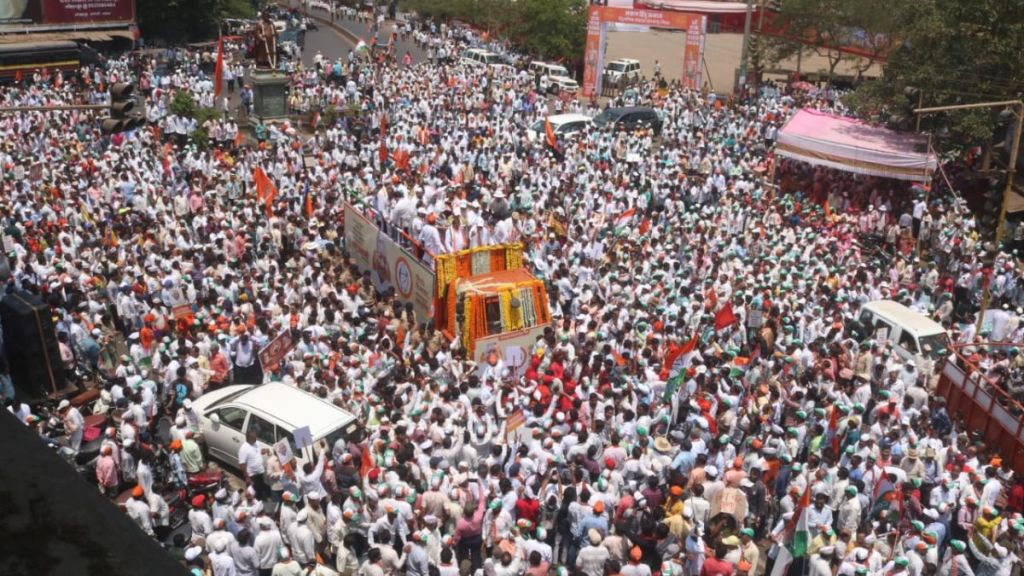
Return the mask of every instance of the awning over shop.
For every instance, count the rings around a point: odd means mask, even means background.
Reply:
[[[927,152],[927,140],[919,135],[899,133],[885,128],[871,126],[858,120],[810,110],[799,110],[786,124],[780,132],[777,140],[776,153],[780,156],[853,173],[905,180],[924,181],[936,170],[938,165],[936,156]]]
[[[639,3],[649,8],[704,14],[734,14],[745,13],[747,9],[746,3],[742,2],[735,2],[712,0],[644,0]]]
[[[106,42],[116,38],[132,39],[134,36],[131,30],[124,28],[122,29],[87,30],[54,32],[40,32],[21,34],[0,34],[0,44],[10,44],[32,42],[78,41]]]

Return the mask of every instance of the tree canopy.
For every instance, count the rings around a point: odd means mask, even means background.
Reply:
[[[220,21],[225,18],[250,18],[255,16],[255,0],[136,0],[136,11],[138,23],[143,37],[148,40],[157,38],[171,42],[209,40],[217,35]]]
[[[407,0],[402,6],[417,12],[423,17],[441,20],[458,20],[482,28],[531,54],[544,59],[575,61],[581,60],[585,40],[587,0]]]
[[[971,2],[956,0],[926,0],[922,2],[896,1],[889,8],[893,29],[898,31],[895,48],[889,53],[880,78],[864,84],[846,101],[864,117],[891,121],[893,117],[906,116],[919,101],[925,107],[1020,99],[1024,89],[1024,0],[978,0]],[[943,147],[966,147],[985,143],[991,136],[999,110],[982,109],[943,114],[924,119],[924,127],[946,127],[951,135]],[[907,92],[918,91],[910,99]]]

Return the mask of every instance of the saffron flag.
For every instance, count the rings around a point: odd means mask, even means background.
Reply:
[[[275,196],[277,192],[272,181],[262,168],[258,167],[254,169],[253,178],[258,200],[263,201],[271,194]]]
[[[732,309],[732,303],[728,302],[720,309],[715,313],[714,322],[715,330],[719,331],[737,322],[738,320]]]
[[[557,150],[557,139],[554,132],[553,128],[550,122],[550,118],[548,116],[545,120],[545,135],[547,144],[553,149]]]
[[[305,209],[306,215],[308,219],[312,219],[314,211],[312,196],[311,192],[307,189],[305,196]]]
[[[641,236],[644,236],[649,231],[651,227],[651,223],[650,219],[645,217],[641,222],[640,226],[638,231]]]
[[[219,98],[222,92],[224,60],[223,49],[223,37],[218,37],[217,54],[214,78],[214,96],[215,100]]]
[[[617,217],[614,222],[614,229],[616,234],[623,234],[627,225],[628,226],[637,210],[634,208],[630,208]]]
[[[831,411],[827,433],[827,437],[830,441],[832,452],[835,457],[838,457],[840,448],[840,439],[838,435],[839,410],[837,406],[833,405]]]
[[[366,477],[374,466],[374,462],[368,445],[364,445],[362,452],[360,466],[360,474],[362,477]]]
[[[388,158],[388,149],[384,138],[381,138],[379,152],[379,158],[382,169],[386,163]]]

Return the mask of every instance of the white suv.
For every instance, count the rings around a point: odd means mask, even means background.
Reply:
[[[610,61],[604,66],[604,75],[606,80],[614,82],[622,81],[627,84],[637,81],[640,77],[640,64],[638,60],[622,58]]]
[[[468,65],[478,67],[502,67],[509,68],[508,64],[497,54],[486,50],[478,49],[466,49],[461,55],[461,62]]]

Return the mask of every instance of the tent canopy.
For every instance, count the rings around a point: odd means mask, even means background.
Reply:
[[[799,110],[786,124],[779,133],[776,149],[777,155],[853,173],[905,180],[925,181],[938,167],[936,155],[926,152],[927,142],[921,135],[899,133],[885,128],[871,126],[858,120],[810,110]]]

